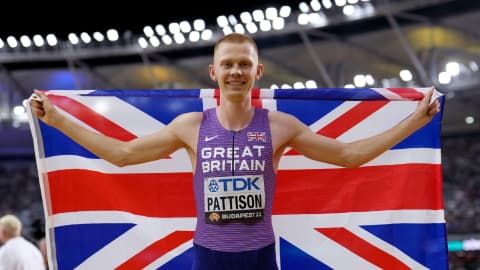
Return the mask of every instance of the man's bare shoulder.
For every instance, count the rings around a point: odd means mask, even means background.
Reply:
[[[172,122],[173,123],[183,125],[199,125],[201,122],[203,115],[203,113],[201,112],[187,112],[189,113],[184,113],[177,116]]]
[[[269,119],[271,124],[277,124],[286,125],[295,124],[299,122],[299,121],[297,118],[290,114],[284,112],[278,111],[269,111]]]
[[[197,138],[200,125],[202,120],[203,114],[202,112],[188,112],[190,113],[179,114],[168,126],[169,130],[178,138],[191,148],[196,145]]]

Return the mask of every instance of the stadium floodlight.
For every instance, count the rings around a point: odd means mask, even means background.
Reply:
[[[448,72],[451,76],[455,76],[459,74],[460,72],[460,66],[458,62],[454,62],[448,62],[446,65],[446,72]]]
[[[305,84],[306,88],[313,89],[318,87],[316,82],[313,80],[307,80]]]
[[[478,65],[475,61],[470,61],[469,64],[469,66],[472,71],[473,72],[477,72],[479,70],[479,66]]]
[[[195,21],[194,19],[193,26],[194,30],[199,31],[199,32],[204,30],[206,26],[205,21],[202,19],[196,19]]]
[[[299,4],[299,10],[303,13],[308,13],[310,10],[309,5],[307,3],[303,2],[302,2],[300,3]]]
[[[186,40],[185,39],[184,35],[181,33],[176,33],[176,35],[175,33],[173,37],[174,41],[178,44],[182,44],[185,43]]]
[[[337,7],[342,7],[346,5],[347,4],[346,0],[335,0],[335,3]]]
[[[255,23],[251,22],[247,24],[246,27],[247,31],[252,34],[257,32],[258,30],[258,29]]]
[[[176,33],[180,33],[180,25],[178,23],[174,22],[173,22],[168,25],[169,32],[173,35],[178,34]]]
[[[304,89],[305,87],[304,83],[302,82],[296,82],[293,84],[293,88],[298,89]]]
[[[322,13],[309,13],[308,15],[308,19],[309,23],[317,27],[326,25],[327,24],[327,20],[326,16]]]
[[[291,7],[286,5],[280,8],[279,15],[284,18],[286,18],[290,16],[291,12]]]
[[[354,15],[356,10],[355,8],[356,7],[351,5],[347,5],[343,7],[343,14],[347,16],[352,16]]]
[[[469,116],[465,117],[465,123],[468,124],[473,124],[475,122],[475,118],[472,116]],[[479,246],[480,248],[480,245]]]
[[[47,44],[52,47],[57,45],[58,43],[58,41],[55,35],[51,33],[46,36],[46,38]]]
[[[400,78],[404,81],[406,82],[411,81],[413,77],[411,72],[407,69],[404,69],[399,72],[399,74]]]
[[[44,46],[45,42],[42,36],[38,34],[37,34],[33,36],[33,42],[36,47],[40,47]]]
[[[160,41],[157,36],[153,35],[154,36],[149,37],[149,42],[152,46],[156,48],[157,47],[160,45]]]
[[[254,21],[258,22],[263,21],[265,17],[264,18],[264,14],[262,10],[258,9],[252,12],[252,14]]]
[[[107,37],[108,40],[113,42],[118,40],[119,39],[119,35],[117,30],[113,29],[108,29],[106,33]]]
[[[85,44],[89,44],[91,42],[91,38],[89,34],[85,32],[83,32],[80,34],[80,38]]]
[[[201,39],[204,40],[210,40],[212,38],[213,34],[213,32],[209,29],[204,29],[206,30],[202,31],[201,35]]]
[[[69,34],[68,35],[68,39],[72,45],[77,45],[79,43],[79,39],[77,35],[75,33],[71,33]]]
[[[238,21],[234,15],[230,15],[228,16],[228,20],[230,24],[230,25],[234,26],[234,25],[238,24]]]
[[[8,36],[6,40],[9,47],[12,48],[16,48],[18,46],[18,42],[14,36]]]
[[[278,17],[278,12],[277,8],[274,7],[270,7],[265,10],[265,17],[270,20],[273,20]]]
[[[272,29],[271,22],[267,20],[264,20],[260,22],[260,30],[264,32],[270,31]]]
[[[361,74],[358,74],[354,76],[354,83],[356,87],[365,87],[366,85],[366,80],[365,75]]]
[[[161,36],[165,35],[166,34],[166,30],[164,26],[161,24],[159,24],[155,26],[155,30],[158,35]]]
[[[331,1],[329,0],[322,0],[322,4],[325,9],[329,9],[332,8],[333,5]]]
[[[367,85],[374,85],[375,81],[375,80],[371,74],[367,74],[366,76],[365,74],[365,77]]]
[[[144,37],[141,37],[138,39],[138,43],[140,47],[144,49],[148,47],[148,43],[146,39]]]
[[[32,45],[32,41],[31,40],[28,36],[24,35],[23,34],[20,38],[20,43],[21,43],[23,47],[27,48],[31,46]]]
[[[101,33],[97,31],[98,32],[94,32],[93,34],[93,38],[98,42],[100,42],[104,41],[104,35]]]
[[[309,15],[305,13],[302,13],[298,15],[297,22],[300,25],[307,25],[309,22]]]
[[[181,21],[179,25],[180,26],[180,30],[184,33],[189,33],[192,29],[192,28],[189,22],[184,20],[185,21]]]
[[[222,15],[217,17],[217,23],[220,28],[224,28],[228,26],[228,20],[226,16]]]
[[[170,35],[166,34],[161,37],[162,41],[165,45],[171,45],[173,42],[172,37],[171,39]]]
[[[278,17],[276,18],[272,21],[272,25],[273,29],[278,30],[280,30],[284,28],[285,24],[284,18]]]
[[[243,34],[245,33],[245,29],[243,25],[241,24],[236,24],[234,27],[234,31],[237,33]]]
[[[191,31],[189,34],[189,40],[192,42],[196,42],[200,40],[200,33],[197,31]]]
[[[241,19],[242,23],[247,24],[251,22],[252,22],[253,19],[251,14],[249,13],[251,12],[242,12],[240,15],[240,21]]]
[[[222,29],[225,36],[226,35],[233,33],[233,30],[228,26],[227,26]]]
[[[451,81],[451,77],[449,73],[445,71],[438,73],[438,79],[439,83],[444,84],[449,84]]]
[[[317,0],[311,0],[310,2],[310,6],[314,12],[318,12],[321,8],[321,5],[319,1]]]
[[[150,26],[145,26],[143,29],[143,31],[146,37],[150,37],[154,35],[154,32],[152,27]]]

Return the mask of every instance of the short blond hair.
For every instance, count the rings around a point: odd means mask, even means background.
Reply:
[[[21,222],[16,216],[9,214],[0,218],[0,229],[2,229],[7,237],[15,237],[20,235],[21,233],[22,226]]]
[[[258,48],[256,43],[254,39],[244,34],[236,33],[234,33],[236,32],[226,35],[218,40],[215,44],[214,49],[214,54],[221,43],[248,43],[252,45],[256,53],[258,54]]]

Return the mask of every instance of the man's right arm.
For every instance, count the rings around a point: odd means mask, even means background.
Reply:
[[[126,142],[97,133],[87,129],[70,120],[58,112],[43,92],[35,90],[35,94],[41,98],[41,101],[35,100],[31,100],[32,113],[47,124],[59,130],[67,136],[99,157],[108,161],[118,166],[122,166],[140,163],[155,160],[167,156],[178,149],[185,146],[184,142],[173,132],[175,123],[168,125],[155,133]]]

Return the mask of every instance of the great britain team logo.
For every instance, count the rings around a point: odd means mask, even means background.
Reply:
[[[266,142],[266,133],[264,132],[247,132],[247,136],[249,143],[250,141],[254,141],[258,142],[260,141],[262,142]]]

